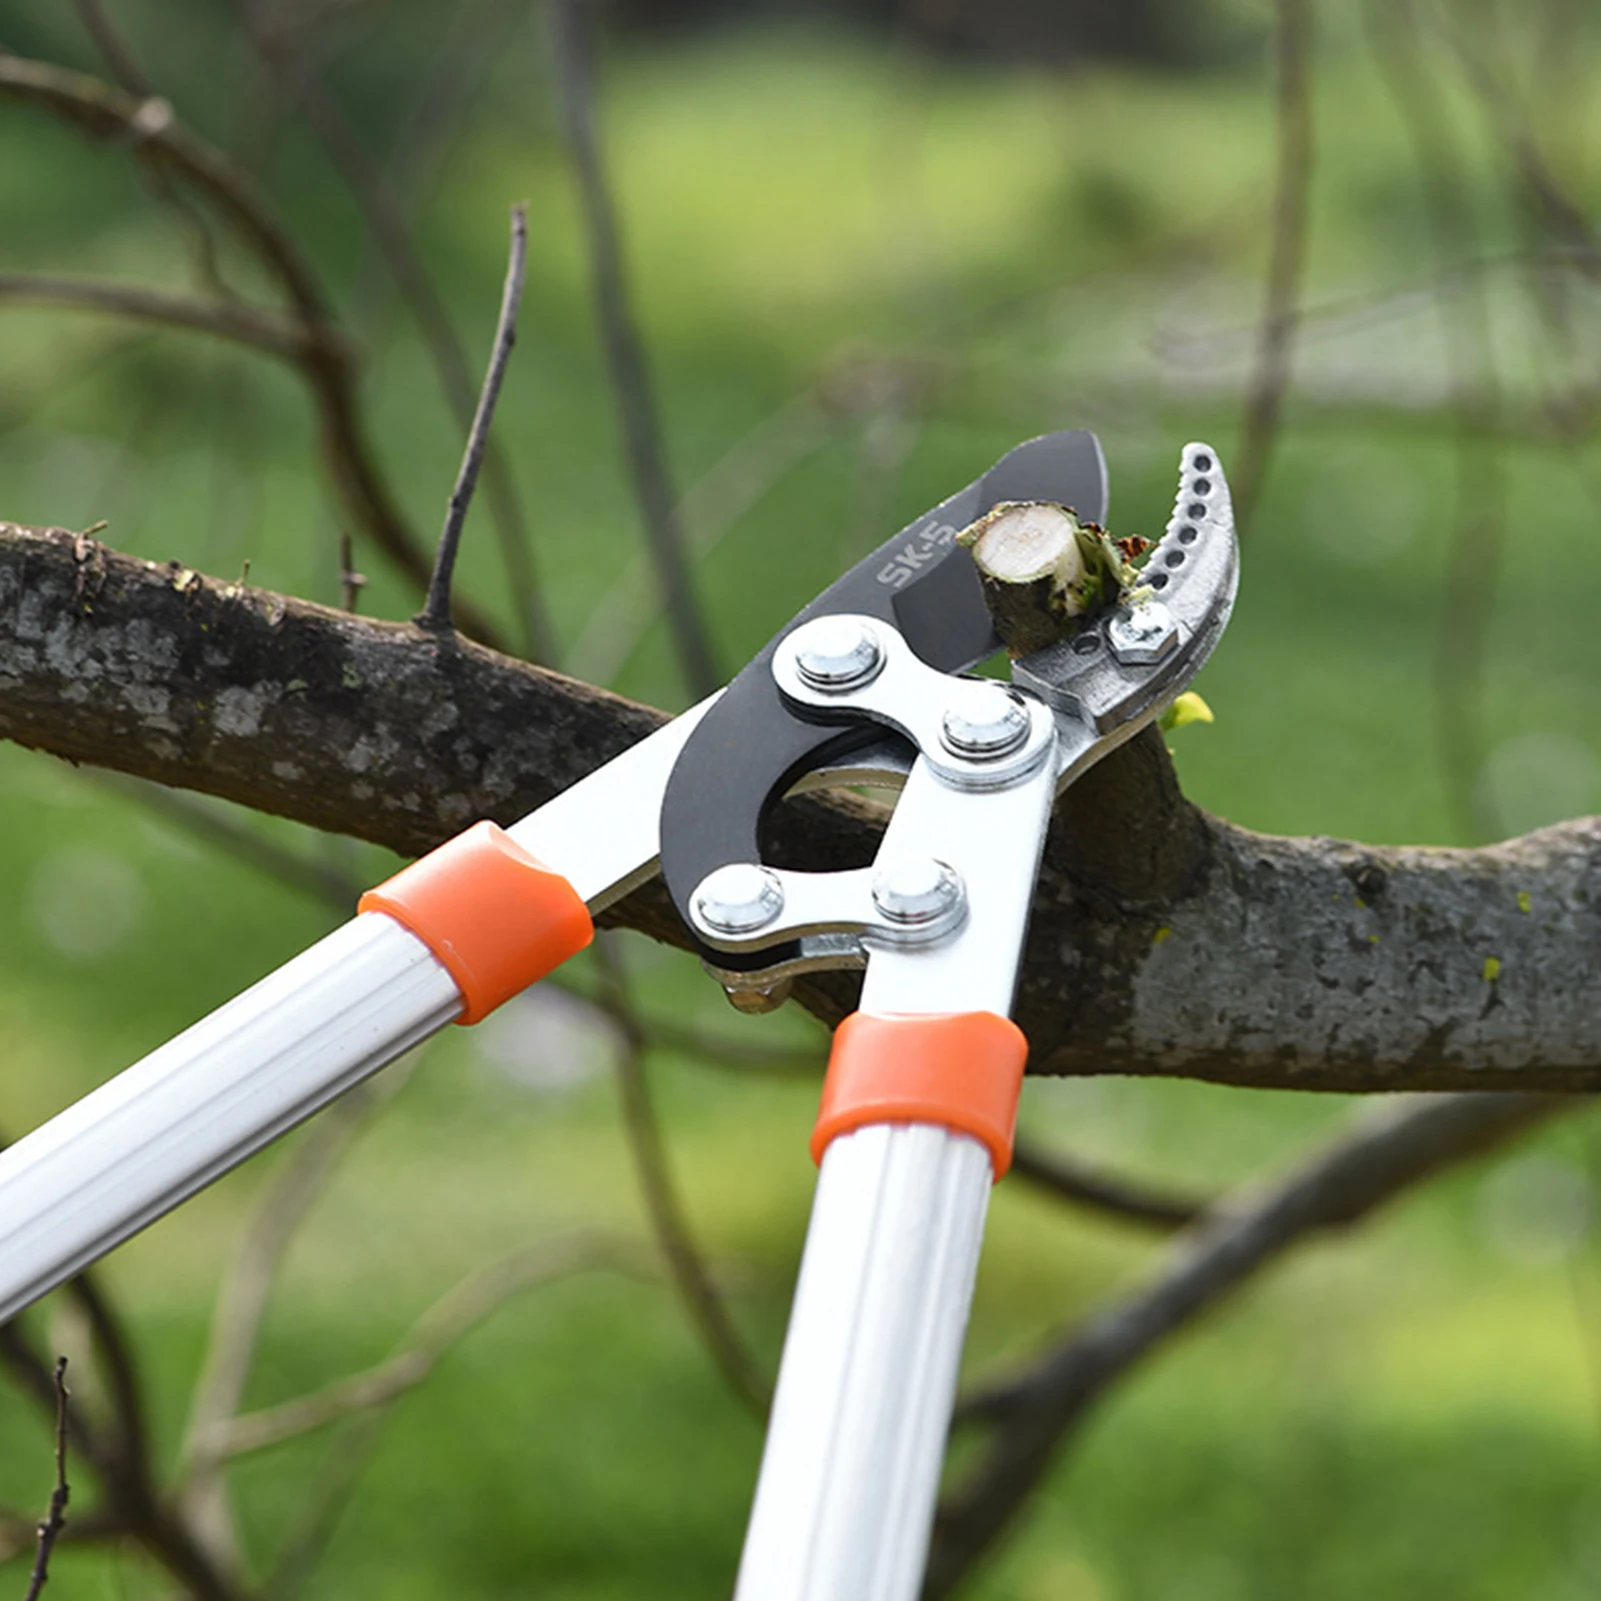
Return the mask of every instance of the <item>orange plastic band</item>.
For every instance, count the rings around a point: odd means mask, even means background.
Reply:
[[[566,879],[542,865],[493,822],[479,822],[362,896],[358,910],[385,912],[422,940],[453,978],[465,1001],[459,1023],[474,1023],[587,946],[594,936],[588,907]]]
[[[974,1137],[988,1148],[997,1180],[1008,1170],[1027,1049],[1024,1033],[1007,1018],[988,1012],[933,1015],[851,1015],[837,1028],[810,1151],[817,1162],[832,1139],[870,1123],[932,1123]]]

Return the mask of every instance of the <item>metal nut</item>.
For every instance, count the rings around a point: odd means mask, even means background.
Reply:
[[[875,678],[882,669],[884,657],[877,635],[867,624],[856,618],[839,616],[819,618],[803,626],[794,637],[795,662],[798,675],[809,687],[824,693],[843,693],[861,687]]]
[[[715,933],[730,936],[752,933],[770,924],[784,909],[784,895],[781,883],[771,871],[756,864],[736,863],[719,868],[706,876],[693,894],[692,907],[697,920]]]
[[[1107,626],[1108,643],[1114,656],[1124,665],[1149,665],[1160,661],[1176,647],[1179,641],[1177,624],[1170,610],[1160,601],[1148,600],[1138,605],[1120,609]]]
[[[1023,699],[1001,684],[974,682],[960,686],[960,698],[945,710],[941,724],[941,739],[946,749],[955,755],[971,760],[995,760],[1011,754],[1027,741],[1032,724]]]

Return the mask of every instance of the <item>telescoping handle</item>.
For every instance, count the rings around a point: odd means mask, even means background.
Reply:
[[[837,1030],[813,1145],[819,1177],[736,1594],[736,1601],[913,1601],[921,1584],[990,1190],[1008,1168],[1027,1045],[1017,1025],[992,1012],[937,1016],[854,1014]]]
[[[481,822],[362,897],[359,916],[0,1154],[0,1323],[453,1019],[473,1022],[589,944],[593,931],[589,911],[577,892],[494,825]]]

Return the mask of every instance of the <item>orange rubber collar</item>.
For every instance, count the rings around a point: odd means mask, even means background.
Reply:
[[[996,1180],[1008,1171],[1027,1048],[1026,1036],[1010,1019],[988,1012],[933,1015],[849,1015],[836,1031],[819,1112],[810,1147],[817,1162],[833,1138],[871,1123],[931,1123],[973,1137],[989,1149]]]
[[[587,946],[593,938],[593,925],[586,903],[563,877],[542,865],[493,822],[480,822],[361,896],[359,911],[379,911],[393,918],[422,940],[455,981],[465,1004],[458,1023],[474,1023]]]

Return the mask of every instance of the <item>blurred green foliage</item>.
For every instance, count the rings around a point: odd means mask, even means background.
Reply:
[[[1227,19],[1263,47],[1230,72],[1198,77],[978,70],[846,36],[754,29],[607,59],[603,119],[642,327],[724,663],[736,664],[844,564],[1027,434],[1093,425],[1111,460],[1115,532],[1158,529],[1186,438],[1234,446],[1259,300],[1274,149],[1263,17],[1241,3]],[[1579,392],[1597,357],[1596,290],[1572,272],[1527,269],[1542,248],[1500,142],[1441,42],[1434,61],[1481,236],[1507,437],[1466,447],[1506,476],[1505,554],[1484,663],[1478,794],[1448,796],[1437,757],[1436,651],[1459,457],[1418,171],[1354,15],[1334,14],[1319,37],[1309,304],[1285,432],[1250,533],[1237,619],[1200,686],[1218,721],[1174,737],[1187,793],[1248,827],[1463,844],[1470,802],[1513,832],[1601,806],[1600,546],[1593,428],[1563,439],[1547,423],[1554,398]],[[1568,1601],[1601,1588],[1601,1262],[1593,1230],[1596,1136],[1576,1121],[1487,1172],[1458,1176],[1351,1242],[1318,1245],[1107,1401],[1013,1541],[970,1590],[993,1601],[1345,1601],[1349,1598]],[[727,1591],[759,1450],[759,1430],[722,1389],[666,1286],[591,1275],[527,1293],[478,1327],[392,1415],[307,1596],[703,1596]],[[584,249],[553,115],[537,13],[488,5],[332,8],[302,43],[393,179],[475,361],[488,346],[511,200],[530,199],[532,249],[520,341],[496,426],[529,506],[548,604],[575,665],[661,706],[685,699],[661,624],[630,622],[641,548],[591,316]],[[359,1143],[293,1249],[272,1303],[248,1404],[277,1402],[382,1357],[428,1304],[471,1267],[532,1238],[577,1225],[645,1230],[596,1030],[542,1007],[521,1010],[496,1034],[446,1036]],[[338,520],[317,474],[309,409],[293,375],[222,347],[76,314],[0,311],[0,515],[79,528],[104,518],[116,547],[335,601]],[[0,1120],[28,1128],[321,933],[331,915],[46,757],[0,749]],[[372,352],[364,390],[383,461],[419,529],[437,527],[462,443],[352,203],[299,119],[276,99],[221,6],[129,7],[125,25],[146,70],[183,116],[255,172]],[[809,1192],[810,1082],[725,1072],[658,1050],[654,1076],[690,1214],[764,1363],[775,1363]],[[1174,1186],[1214,1186],[1282,1162],[1340,1121],[1340,1104],[1188,1084],[1032,1083],[1024,1117],[1040,1137]],[[35,113],[0,105],[0,266],[184,286],[189,259],[122,148],[92,147]],[[176,1451],[219,1276],[278,1153],[269,1153],[124,1248],[104,1270],[138,1332],[164,1454]],[[1009,1185],[997,1193],[968,1368],[1015,1362],[1149,1260],[1147,1243]],[[1552,53],[1545,7],[1503,18],[1502,55],[1581,203],[1595,203],[1596,37],[1579,18]],[[806,1018],[737,1019],[686,958],[634,943],[626,953],[650,1009],[737,1040],[818,1042]],[[247,1548],[261,1559],[301,1515],[327,1444],[320,1435],[246,1460],[233,1482]],[[43,1421],[0,1389],[0,1506],[42,1507],[50,1472]],[[70,10],[6,0],[0,37],[11,48],[101,71]],[[64,1597],[166,1593],[135,1555],[61,1549],[52,1580]],[[483,509],[470,520],[462,582],[504,618],[511,612]],[[372,881],[387,865],[370,849],[251,819],[263,833]],[[404,617],[418,599],[361,550],[368,612]],[[57,1344],[76,1338],[62,1309],[35,1320]],[[229,280],[256,293],[253,272],[227,255]]]

